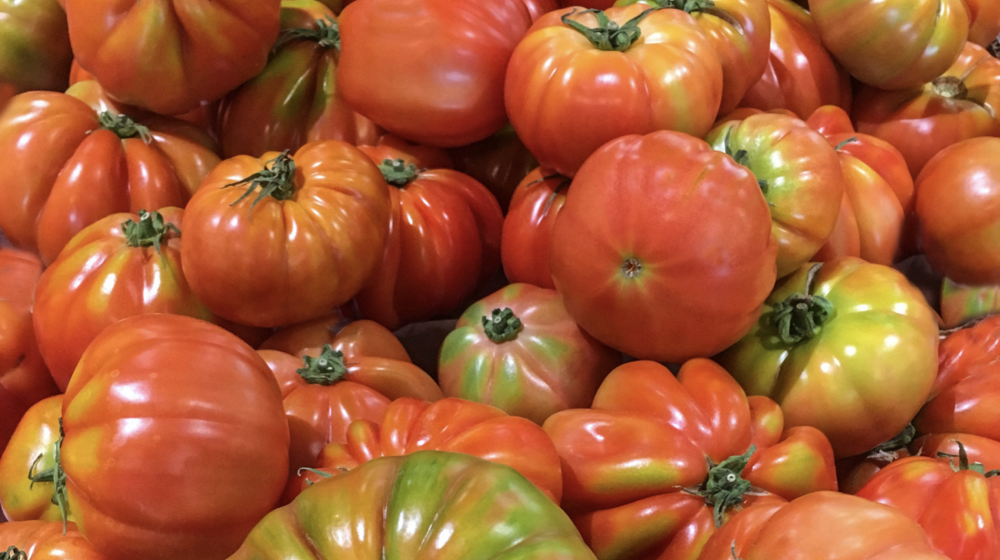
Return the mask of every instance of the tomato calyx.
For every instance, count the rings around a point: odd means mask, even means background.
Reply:
[[[310,356],[304,356],[304,367],[295,371],[308,383],[329,386],[341,380],[348,372],[343,360],[343,352],[335,351],[330,344],[325,344],[322,349],[320,355],[316,357]]]
[[[933,89],[936,94],[944,98],[962,100],[966,99],[969,93],[968,89],[962,78],[954,76],[941,76],[934,79],[931,83]]]
[[[966,450],[963,443],[958,440],[952,440],[959,446],[959,454],[951,454],[941,451],[936,454],[938,458],[948,458],[951,468],[957,473],[963,471],[972,471],[983,475],[987,478],[991,478],[996,476],[1000,476],[1000,470],[985,471],[985,467],[982,463],[976,462],[971,464]],[[959,461],[956,466],[955,462],[956,457]]]
[[[906,428],[899,434],[893,438],[877,446],[871,450],[867,456],[868,459],[877,460],[887,462],[893,462],[899,458],[899,451],[907,448],[916,436],[916,429],[913,424],[908,424]]]
[[[643,2],[649,4],[663,8],[671,8],[681,10],[688,13],[692,13],[711,9],[715,7],[715,0],[643,0]]]
[[[129,117],[122,114],[116,115],[104,110],[97,115],[102,128],[111,131],[123,140],[131,138],[138,137],[146,144],[151,142],[152,136],[147,126],[139,124]]]
[[[341,47],[341,41],[338,22],[333,18],[328,16],[323,19],[316,20],[317,28],[295,28],[283,30],[280,35],[271,52],[272,56],[278,50],[286,44],[295,40],[308,40],[317,42],[320,47],[327,48],[332,48],[339,51]]]
[[[165,223],[161,213],[154,211],[139,210],[139,222],[129,220],[121,224],[121,229],[126,239],[126,243],[130,247],[136,248],[154,246],[157,253],[160,253],[162,241],[170,231],[180,234],[179,228],[172,223]]]
[[[725,512],[742,504],[745,495],[763,494],[765,492],[755,487],[742,477],[742,473],[747,466],[752,456],[756,451],[756,446],[752,445],[744,454],[730,457],[717,464],[710,458],[706,458],[708,465],[708,475],[704,483],[698,487],[684,489],[687,493],[703,497],[708,505],[713,506],[716,527],[721,527],[725,520]]]
[[[500,309],[498,308],[493,310],[491,316],[482,316],[482,322],[485,333],[491,341],[498,344],[515,339],[523,327],[522,323],[510,308],[506,308]]]
[[[222,188],[244,185],[249,182],[249,188],[235,201],[229,206],[235,206],[250,195],[254,191],[259,188],[260,192],[250,207],[251,214],[257,204],[266,197],[271,196],[278,200],[288,200],[294,196],[295,189],[294,181],[296,166],[287,149],[272,160],[265,162],[264,169],[241,180],[224,185]]]
[[[59,418],[58,423],[60,436],[53,445],[53,467],[37,473],[33,471],[44,455],[38,455],[29,469],[28,478],[31,482],[29,490],[33,488],[34,483],[49,482],[55,484],[51,503],[58,506],[63,523],[63,534],[67,532],[68,514],[68,501],[66,487],[66,475],[61,465],[61,446],[64,439],[63,419]]]
[[[27,553],[12,545],[10,545],[5,552],[0,553],[0,560],[27,560]]]
[[[584,35],[594,46],[603,51],[612,51],[625,52],[641,37],[641,30],[638,25],[646,16],[660,8],[652,8],[644,11],[622,25],[610,20],[604,11],[595,9],[588,9],[580,11],[575,10],[562,16],[563,23]],[[588,27],[581,23],[569,18],[579,13],[594,13],[599,26],[592,28]]]
[[[833,305],[826,297],[795,293],[774,306],[771,319],[773,324],[778,330],[779,338],[786,344],[793,345],[813,337],[819,333],[823,324],[827,321],[834,311]]]
[[[419,171],[416,165],[412,163],[407,164],[404,159],[385,159],[378,167],[387,183],[396,187],[403,187],[410,183],[419,175]]]

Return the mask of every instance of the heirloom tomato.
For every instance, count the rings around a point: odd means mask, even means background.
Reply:
[[[500,241],[504,214],[494,196],[481,184],[469,176],[451,169],[427,168],[449,160],[444,152],[423,147],[383,141],[380,145],[359,147],[378,167],[389,185],[390,202],[389,233],[382,252],[379,247],[372,252],[381,255],[381,262],[355,300],[362,316],[376,321],[391,329],[453,311],[473,296],[477,288],[494,276],[500,265]]]
[[[7,548],[0,552],[0,557],[10,560],[17,560],[21,558],[28,560],[106,560],[105,556],[99,553],[84,537],[74,524],[65,525],[61,522],[21,521],[0,524],[0,546]],[[23,552],[26,556],[20,558],[18,551]],[[14,547],[13,552],[10,547]]]
[[[990,56],[986,50],[972,43],[968,43],[957,61],[945,72],[927,83],[899,91],[885,91],[868,87],[860,89],[854,103],[853,117],[858,131],[878,137],[890,143],[904,155],[912,176],[916,178],[928,161],[938,153],[949,146],[970,138],[986,136],[1000,136],[1000,61]]]
[[[513,50],[531,24],[531,15],[523,0],[470,0],[456,3],[451,0],[357,0],[344,9],[339,18],[342,44],[337,76],[337,87],[350,106],[393,134],[424,144],[439,147],[457,147],[484,139],[502,128],[507,121],[504,109],[504,73]]]
[[[197,0],[182,2],[142,2],[135,0],[62,0],[66,11],[73,52],[81,67],[96,77],[112,97],[122,102],[162,114],[180,114],[194,109],[203,101],[214,101],[262,71],[279,30],[280,0]]]
[[[1000,138],[973,138],[953,145],[943,150],[928,162],[916,180],[916,215],[919,221],[921,246],[933,268],[955,282],[978,285],[1000,283]]]
[[[807,264],[780,282],[766,302],[760,319],[743,339],[716,358],[738,381],[750,395],[769,395],[781,405],[789,426],[809,425],[820,429],[830,440],[839,459],[864,453],[901,432],[926,401],[934,382],[938,344],[938,328],[935,314],[919,291],[902,274],[891,268],[848,257],[825,263]]]
[[[969,32],[968,41],[987,47],[996,40],[1000,31],[1000,3],[989,0],[964,0],[969,12],[971,25]]]
[[[507,113],[519,136],[543,166],[572,177],[586,159],[605,143],[628,134],[647,134],[659,130],[674,130],[701,137],[710,129],[720,107],[722,91],[722,67],[715,46],[691,15],[678,9],[657,9],[641,3],[597,12],[568,8],[548,13],[535,23],[513,53],[506,73],[505,94]]]
[[[37,256],[27,252],[7,247],[0,246],[0,300],[8,302],[14,305],[31,308],[33,303],[35,287],[43,269],[43,265]]]
[[[178,315],[154,314],[132,317],[109,326],[90,344],[68,386],[62,408],[64,434],[60,455],[69,505],[84,536],[110,560],[163,559],[192,556],[208,560],[220,560],[235,551],[253,526],[277,503],[287,478],[289,431],[276,381],[263,360],[248,345],[221,328],[200,320]]]
[[[402,344],[391,331],[377,323],[367,320],[354,321],[340,313],[331,316],[287,327],[279,330],[261,345],[262,350],[274,350],[294,355],[300,358],[310,354],[315,355],[327,344],[331,345],[333,350],[343,352],[346,358],[350,359],[356,356],[374,356],[409,362],[410,358]]]
[[[517,135],[512,126],[508,125],[487,139],[462,147],[450,149],[448,153],[454,161],[455,170],[465,173],[480,182],[493,193],[506,215],[516,188],[529,173],[538,166],[538,162]]]
[[[765,397],[748,398],[736,382],[718,365],[704,358],[685,362],[676,377],[664,366],[647,360],[627,363],[614,370],[601,385],[591,408],[562,411],[549,418],[543,426],[554,442],[562,460],[564,477],[563,507],[569,512],[584,538],[601,560],[625,560],[655,558],[674,560],[696,560],[705,541],[736,510],[753,505],[764,494],[772,492],[787,500],[808,492],[837,489],[833,452],[827,439],[817,430],[806,427],[790,430],[782,437],[783,421],[779,407]]]
[[[494,406],[512,415],[523,417],[539,424],[554,413],[564,409],[588,407],[606,374],[622,362],[622,354],[602,344],[580,329],[567,312],[561,297],[556,291],[525,284],[512,284],[470,306],[459,319],[454,330],[445,339],[440,351],[438,377],[444,394]]]
[[[911,445],[912,450],[926,457],[939,457],[941,453],[950,458],[959,457],[963,451],[967,456],[970,462],[983,464],[985,470],[995,470],[1000,469],[1000,441],[971,434],[945,433],[937,433],[924,436],[914,441]]]
[[[269,152],[260,157],[238,156],[224,161],[209,174],[185,210],[181,231],[185,232],[182,253],[183,271],[196,295],[218,316],[243,324],[260,327],[275,327],[317,318],[327,314],[356,295],[378,265],[388,231],[390,208],[389,189],[378,168],[358,149],[343,142],[331,140],[306,144],[293,155]]]
[[[204,176],[219,162],[211,137],[188,123],[165,117],[152,117],[138,121],[110,109],[98,111],[74,96],[53,92],[30,92],[15,96],[0,117],[0,154],[7,162],[7,177],[0,207],[0,228],[16,247],[40,253],[43,261],[50,263],[75,234],[101,218],[117,212],[137,212],[142,208],[156,209],[169,206],[184,207]]]
[[[348,428],[345,442],[332,442],[323,449],[317,468],[303,477],[303,487],[356,467],[378,457],[407,455],[425,450],[465,453],[512,467],[532,482],[558,504],[562,491],[562,477],[559,457],[550,438],[540,427],[525,419],[509,415],[494,407],[461,399],[449,398],[432,403],[412,398],[399,398],[389,406],[383,418],[377,421],[355,420]]]
[[[898,90],[917,86],[938,76],[956,61],[968,37],[970,19],[964,0],[809,0],[809,9],[825,46],[831,53],[855,78],[868,85],[886,90]]]
[[[60,419],[62,411],[63,395],[54,395],[36,403],[24,413],[0,459],[0,504],[4,517],[12,521],[38,520],[59,521],[66,515],[69,521],[73,521],[72,512],[68,511],[64,491],[58,495],[55,477],[57,462],[57,448],[61,442]]]
[[[752,172],[770,208],[771,220],[771,234],[777,245],[777,277],[781,278],[793,272],[817,253],[834,229],[845,190],[843,172],[835,150],[823,136],[798,119],[780,114],[765,113],[750,116],[741,121],[729,121],[713,129],[706,139],[712,147],[729,155]]]
[[[551,241],[556,219],[566,200],[566,192],[571,182],[569,178],[540,167],[527,175],[515,191],[503,227],[501,241],[501,257],[505,276],[512,283],[520,282],[551,289],[555,288],[550,271],[549,260]]]
[[[46,90],[61,91],[65,90],[71,62],[73,58],[67,26],[66,15],[58,0],[5,0],[0,3],[0,77],[0,84],[10,86],[15,93],[34,90]]]
[[[1000,283],[988,285],[963,285],[946,278],[942,282],[941,290],[940,313],[944,328],[952,328],[960,326],[968,321],[994,314],[1000,313]]]
[[[337,90],[336,71],[340,40],[338,23],[329,9],[316,0],[282,0],[281,35],[263,71],[223,98],[220,105],[218,126],[223,157],[242,155],[259,156],[268,151],[297,150],[305,143],[326,140],[339,140],[354,144],[366,144],[376,141],[380,130],[372,122],[349,108]]]
[[[896,509],[858,497],[834,492],[816,492],[787,503],[771,503],[739,512],[710,539],[700,560],[761,560],[788,559],[830,560],[949,560],[928,546],[924,532],[918,524]]]
[[[33,319],[38,344],[49,370],[60,389],[65,390],[80,358],[90,343],[104,328],[126,317],[151,313],[173,313],[211,321],[213,316],[192,292],[182,273],[180,223],[184,212],[178,208],[165,208],[161,211],[113,214],[92,224],[71,239],[55,261],[43,273],[37,286]]]
[[[551,277],[571,316],[585,331],[607,345],[638,358],[675,362],[720,351],[740,338],[758,318],[761,304],[774,283],[776,245],[771,236],[767,203],[750,171],[698,139],[681,133],[662,131],[645,136],[627,136],[608,143],[589,158],[574,180],[553,231],[550,258]]]
[[[406,558],[414,560],[454,560],[514,558],[521,560],[595,560],[568,518],[550,498],[512,468],[461,453],[422,450],[409,456],[377,458],[341,475],[316,483],[301,493],[292,503],[272,512],[257,525],[231,560],[275,560],[291,558],[307,558],[316,560]]]
[[[809,13],[789,0],[767,0],[770,17],[770,55],[761,78],[751,85],[739,105],[766,110],[781,108],[788,109],[801,118],[806,118],[819,106],[831,104],[850,109],[852,93],[850,76],[833,60],[820,41],[815,25]]]

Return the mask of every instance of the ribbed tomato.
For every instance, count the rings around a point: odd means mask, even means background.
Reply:
[[[18,560],[18,551],[23,552],[28,560],[108,560],[105,556],[99,553],[83,536],[73,523],[64,527],[62,522],[22,521],[0,524],[0,540],[7,549],[1,554],[12,560]],[[11,545],[17,550],[10,550]]]
[[[549,266],[551,241],[556,219],[566,200],[566,195],[571,179],[544,168],[539,167],[527,175],[515,190],[510,207],[504,221],[501,240],[501,257],[505,276],[511,283],[527,283],[544,288],[555,289]]]
[[[73,521],[72,512],[68,510],[64,494],[56,497],[55,470],[57,463],[56,451],[61,435],[59,422],[62,411],[63,395],[53,395],[36,403],[25,412],[0,457],[0,507],[5,518],[11,521],[40,520],[51,521],[61,521],[64,514],[68,515],[68,521]]]

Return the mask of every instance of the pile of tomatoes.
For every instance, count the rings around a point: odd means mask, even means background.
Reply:
[[[0,446],[0,560],[801,560],[1000,560],[1000,58],[999,0],[21,0],[0,2]]]

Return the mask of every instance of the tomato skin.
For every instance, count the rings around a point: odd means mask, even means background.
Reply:
[[[494,194],[504,213],[508,212],[516,188],[530,172],[538,167],[538,162],[517,135],[512,126],[508,125],[498,132],[485,140],[466,146],[451,149],[448,153],[454,161],[454,169],[472,177],[481,183]]]
[[[994,314],[1000,312],[1000,285],[963,285],[946,278],[942,282],[941,290],[940,313],[945,329],[957,327],[968,321]]]
[[[853,116],[858,131],[881,138],[896,147],[905,157],[912,175],[915,179],[929,160],[945,148],[967,139],[984,136],[1000,136],[1000,61],[990,56],[985,49],[973,43],[967,43],[958,60],[936,79],[905,90],[887,92],[873,88],[862,88],[855,99]]]
[[[1000,4],[986,0],[965,0],[965,4],[969,12],[971,24],[969,32],[968,41],[987,47],[996,40],[1000,30]]]
[[[173,558],[179,555],[194,555],[208,560],[225,558],[239,547],[247,533],[277,502],[287,477],[289,433],[277,384],[264,362],[249,346],[219,327],[196,319],[174,315],[143,315],[126,319],[105,329],[88,348],[66,391],[62,413],[65,434],[61,454],[70,506],[83,533],[95,548],[112,560]]]
[[[459,319],[454,330],[445,338],[440,351],[438,377],[443,394],[494,406],[512,415],[526,418],[538,424],[560,410],[588,407],[604,377],[623,361],[621,354],[602,344],[580,329],[567,312],[557,291],[524,284],[512,284],[470,306]],[[483,320],[492,318],[493,310],[510,309],[522,324],[512,339],[495,342],[484,329]]]
[[[513,49],[531,24],[531,14],[521,0],[472,0],[456,4],[447,0],[359,0],[346,7],[339,17],[342,42],[337,81],[341,94],[350,106],[390,132],[412,141],[438,147],[457,147],[484,139],[502,128],[506,121],[503,98],[504,72]]]
[[[357,293],[375,269],[388,232],[390,193],[380,171],[356,147],[334,140],[307,144],[291,157],[296,166],[291,198],[283,201],[267,195],[252,209],[257,193],[235,202],[247,192],[247,184],[232,188],[225,187],[264,170],[280,154],[268,153],[258,158],[240,156],[223,161],[207,177],[187,207],[181,229],[185,234],[182,256],[184,273],[195,293],[216,315],[242,324],[261,327],[275,327],[313,319],[333,311]]]
[[[809,0],[809,10],[815,21],[824,44],[835,58],[855,77],[863,83],[886,90],[898,90],[919,86],[944,72],[958,57],[966,42],[970,22],[968,13],[963,0],[892,0],[885,2],[873,2],[869,0]]]
[[[549,267],[551,241],[556,219],[566,200],[566,193],[572,180],[540,166],[527,175],[515,190],[508,213],[504,221],[501,242],[501,257],[505,276],[512,283],[526,283],[549,289],[555,289]]]
[[[380,357],[409,362],[410,358],[402,344],[393,333],[381,325],[369,320],[360,320],[352,321],[340,314],[288,327],[278,331],[261,345],[261,349],[275,350],[294,355],[300,358],[308,354],[314,355],[320,352],[325,344],[330,344],[333,350],[343,352],[346,360],[359,356]]]
[[[61,513],[57,505],[52,503],[54,485],[49,482],[32,482],[28,477],[28,473],[41,473],[55,466],[54,445],[59,437],[59,421],[62,411],[63,395],[53,395],[36,403],[24,413],[0,459],[0,503],[4,517],[11,521],[41,520],[48,521],[62,521]],[[74,521],[71,510],[68,519]]]
[[[0,523],[0,541],[6,546],[15,546],[27,554],[28,560],[108,560],[105,556],[99,553],[85,538],[73,523],[68,524],[64,533],[63,522],[27,521]]]
[[[543,166],[572,177],[588,157],[607,142],[628,134],[646,134],[659,130],[674,130],[701,137],[709,130],[718,113],[722,94],[722,67],[714,46],[691,15],[677,9],[662,9],[651,12],[639,22],[640,37],[625,52],[601,51],[580,32],[563,23],[562,16],[572,13],[575,8],[566,8],[545,15],[534,24],[512,55],[506,74],[505,101],[510,121],[525,144]],[[642,3],[605,11],[611,21],[622,25],[650,8]],[[591,28],[597,24],[596,15],[582,12],[569,18]]]
[[[38,257],[28,252],[0,245],[0,296],[0,300],[16,305],[30,308],[33,303],[35,287],[44,267]]]
[[[807,264],[778,284],[766,303],[761,318],[745,338],[715,358],[737,379],[749,395],[769,395],[782,406],[788,426],[811,425],[821,430],[830,440],[839,459],[864,453],[899,434],[927,400],[934,382],[938,344],[938,328],[935,314],[919,291],[895,269],[847,257],[819,265]],[[773,320],[775,307],[794,294],[823,296],[834,308],[815,336],[793,343],[782,341]]]
[[[960,441],[971,462],[982,463],[987,471],[1000,469],[1000,442],[992,439],[971,434],[947,433],[936,433],[923,436],[912,443],[911,448],[921,456],[936,458],[938,451],[952,455],[958,455],[961,449],[958,444]]]
[[[11,87],[15,93],[36,90],[62,91],[66,88],[67,76],[73,55],[71,50],[65,12],[57,0],[40,0],[28,2],[5,2],[0,9],[0,46],[0,82]]]
[[[64,0],[73,52],[82,67],[94,75],[113,97],[119,101],[161,114],[181,114],[196,108],[203,101],[215,101],[263,69],[279,29],[279,0],[229,0],[222,2],[149,3],[135,0]]]
[[[573,182],[554,228],[550,257],[550,272],[569,312],[585,331],[613,348],[638,358],[675,362],[720,351],[739,338],[752,325],[775,278],[774,258],[777,248],[770,235],[770,217],[760,188],[749,171],[702,141],[681,133],[663,131],[644,136],[627,136],[605,145],[588,160]],[[712,221],[699,217],[713,215]]]

